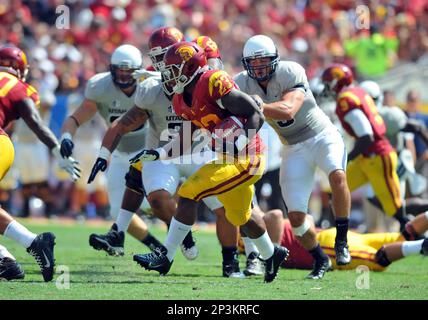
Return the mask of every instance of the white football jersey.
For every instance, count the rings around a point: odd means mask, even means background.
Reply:
[[[403,110],[396,106],[388,107],[384,106],[379,108],[378,109],[379,113],[383,119],[385,123],[386,129],[386,136],[390,142],[393,147],[400,151],[404,146],[404,132],[400,132],[406,125],[407,121],[407,117]]]
[[[161,76],[155,76],[145,80],[139,84],[135,98],[135,105],[147,111],[149,115],[149,129],[146,138],[146,148],[156,148],[162,146],[169,141],[166,139],[160,139],[162,135],[166,134],[166,130],[170,131],[166,136],[171,137],[179,132],[183,122],[183,118],[175,114],[172,103],[163,92],[161,80]]]
[[[109,127],[117,119],[134,106],[134,101],[137,90],[130,96],[128,96],[119,88],[113,82],[110,72],[104,72],[93,76],[87,83],[85,91],[85,98],[94,101],[97,105],[98,111]],[[117,148],[118,151],[130,153],[140,150],[144,144],[147,129],[147,125],[145,125],[123,136]]]
[[[242,71],[233,78],[241,90],[251,95],[256,94],[260,96],[265,103],[271,103],[279,101],[286,92],[300,86],[305,89],[305,98],[302,106],[296,115],[294,119],[287,121],[282,121],[270,119],[265,119],[276,131],[284,144],[294,144],[302,142],[316,135],[326,128],[333,125],[330,120],[326,115],[318,106],[310,89],[304,68],[296,62],[288,61],[280,61],[275,72],[269,82],[267,88],[266,92],[261,88],[257,81],[248,76],[247,71]]]

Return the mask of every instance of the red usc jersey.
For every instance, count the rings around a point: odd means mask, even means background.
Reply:
[[[216,59],[221,59],[220,51],[219,50],[217,45],[215,41],[213,41],[210,37],[206,36],[200,36],[191,41],[195,43],[203,49],[206,55],[207,59],[218,58]]]
[[[34,101],[37,106],[40,103],[38,94],[36,90],[31,85],[27,84],[20,80],[15,76],[5,72],[0,72],[0,134],[6,135],[3,129],[11,122],[19,118],[19,114],[15,107],[15,103],[29,97]]]
[[[232,90],[237,87],[233,80],[225,71],[219,70],[205,70],[198,80],[194,89],[192,97],[192,105],[188,106],[184,100],[183,94],[175,94],[172,101],[175,113],[186,120],[190,120],[196,127],[206,129],[212,133],[215,126],[224,119],[232,115],[229,111],[220,107],[216,102]],[[249,151],[255,151],[260,154],[264,149],[264,145],[258,134],[250,141],[247,147]]]
[[[379,115],[375,104],[371,97],[360,87],[354,87],[350,88],[344,88],[339,94],[337,100],[336,113],[341,122],[342,125],[348,134],[355,138],[357,138],[351,127],[344,119],[345,115],[353,109],[360,109],[365,114],[371,125],[374,135],[374,142],[363,155],[367,156],[371,154],[383,155],[387,154],[393,149],[386,137],[385,138],[386,128],[384,122],[381,116]]]

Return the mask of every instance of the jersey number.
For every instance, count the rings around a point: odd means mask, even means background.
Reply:
[[[0,77],[1,88],[0,89],[0,97],[5,97],[10,90],[18,83],[18,79],[8,74],[4,74],[4,75]]]

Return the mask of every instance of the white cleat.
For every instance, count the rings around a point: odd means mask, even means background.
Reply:
[[[187,248],[182,244],[181,245],[181,250],[185,258],[189,260],[194,260],[198,257],[199,251],[196,245],[191,246],[193,247]]]

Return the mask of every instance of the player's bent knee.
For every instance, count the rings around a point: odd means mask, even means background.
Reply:
[[[243,213],[240,211],[235,211],[229,210],[231,211],[226,210],[226,217],[227,219],[232,225],[237,226],[241,226],[245,224],[250,220],[251,216],[251,211],[250,209],[247,213]]]
[[[135,192],[144,196],[145,194],[142,182],[141,170],[140,172],[136,167],[130,166],[128,173],[125,176],[126,183],[126,187]]]
[[[336,170],[332,172],[331,172],[329,176],[330,184],[333,186],[331,187],[338,186],[336,187],[343,186],[347,186],[347,184],[346,173],[342,170]]]
[[[292,228],[294,235],[301,237],[311,228],[311,226],[310,222],[306,219],[302,222],[304,223],[297,227],[294,227]]]
[[[386,254],[385,247],[381,247],[376,253],[375,258],[376,263],[383,267],[386,267],[390,265],[391,263]]]

